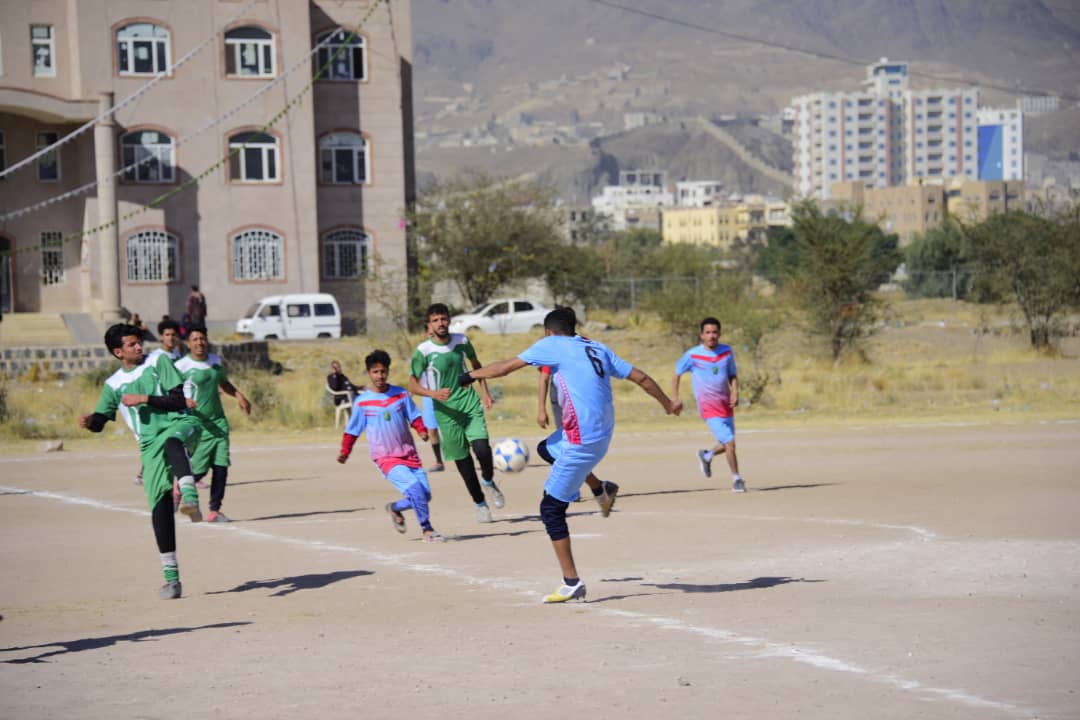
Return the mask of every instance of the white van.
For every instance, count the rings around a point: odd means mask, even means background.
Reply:
[[[331,294],[314,294],[292,294],[265,297],[251,307],[237,323],[236,333],[250,335],[256,340],[277,339],[341,338],[341,314],[337,301]]]

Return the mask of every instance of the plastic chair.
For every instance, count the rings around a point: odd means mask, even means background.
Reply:
[[[348,418],[351,414],[352,404],[354,399],[354,395],[353,391],[348,389],[340,391],[334,391],[327,384],[326,389],[335,403],[335,429],[340,425],[342,413]],[[346,403],[336,404],[337,397],[345,397],[349,401]]]

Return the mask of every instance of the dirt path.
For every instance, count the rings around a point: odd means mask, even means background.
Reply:
[[[599,474],[623,485],[614,514],[603,520],[590,502],[571,506],[575,550],[591,602],[545,607],[538,599],[558,584],[557,566],[535,512],[545,471],[538,465],[502,481],[509,502],[492,526],[475,524],[464,487],[454,473],[433,474],[435,525],[454,540],[442,546],[422,544],[411,514],[408,535],[397,535],[381,508],[396,495],[358,448],[348,466],[335,465],[335,436],[323,446],[235,447],[233,474],[225,509],[238,523],[178,526],[184,599],[159,601],[160,572],[142,492],[130,483],[137,455],[102,445],[101,451],[0,459],[0,613],[0,718],[408,717],[535,718],[571,713],[587,717],[894,718],[1074,718],[1080,716],[1075,669],[1080,663],[1080,424],[1047,425],[932,427],[835,431],[789,430],[740,434],[740,457],[751,492],[733,495],[719,459],[712,481],[701,478],[692,454],[705,435],[620,433]]]

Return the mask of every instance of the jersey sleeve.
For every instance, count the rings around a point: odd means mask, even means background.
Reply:
[[[425,360],[424,355],[417,348],[413,353],[410,360],[410,375],[419,380],[423,378],[426,367],[425,366]]]
[[[405,401],[407,418],[410,424],[418,418],[421,417],[421,413],[410,395],[406,394]]]
[[[518,358],[530,365],[547,367],[550,374],[552,367],[557,367],[559,363],[559,359],[556,354],[553,347],[554,343],[550,342],[552,338],[548,336],[537,341],[523,352],[518,355]]]
[[[611,368],[611,376],[621,379],[626,379],[633,370],[633,366],[629,363],[617,355],[609,348],[602,346],[606,352],[608,361]]]
[[[731,355],[729,356],[728,371],[728,378],[732,378],[737,377],[737,371],[736,364],[735,355],[733,350],[731,350]]]
[[[348,423],[344,431],[345,434],[356,436],[360,436],[364,431],[366,424],[365,412],[355,403],[354,404],[349,419]]]
[[[692,366],[691,350],[686,351],[679,359],[676,363],[675,368],[675,372],[677,375],[681,375],[691,370]]]
[[[173,388],[184,384],[184,379],[177,370],[172,361],[163,352],[158,358],[155,364],[155,369],[158,375],[160,386],[163,392],[167,392]]]
[[[218,383],[220,385],[229,382],[228,375],[226,368],[220,357],[221,356],[214,355],[212,364],[217,367]]]
[[[99,400],[94,412],[106,416],[111,419],[114,418],[120,403],[120,394],[109,385],[105,385],[102,390]]]
[[[465,356],[471,361],[476,362],[478,358],[475,349],[470,340],[468,340],[467,336],[465,336],[464,342],[460,345]]]

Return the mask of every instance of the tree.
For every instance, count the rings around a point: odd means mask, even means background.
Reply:
[[[992,216],[968,231],[968,250],[981,276],[985,275],[991,291],[1014,300],[1023,315],[1032,347],[1043,350],[1050,349],[1054,336],[1060,333],[1063,312],[1080,301],[1080,204],[1048,217],[1017,211]]]
[[[904,283],[905,290],[914,297],[951,297],[958,299],[967,297],[971,289],[971,263],[966,254],[966,242],[963,227],[954,221],[948,221],[915,238],[905,251],[908,278]]]
[[[767,244],[758,252],[754,265],[754,272],[780,288],[797,266],[799,249],[794,230],[787,227],[769,227],[767,234]]]
[[[865,222],[857,210],[851,220],[837,215],[824,215],[815,203],[808,201],[797,206],[793,213],[793,230],[797,245],[798,264],[785,272],[785,284],[795,307],[803,311],[808,331],[827,339],[834,364],[844,352],[853,349],[874,333],[884,304],[875,294],[878,287],[889,279],[902,260],[897,235],[886,235],[875,225]]]
[[[550,189],[535,183],[498,182],[482,175],[473,175],[452,183],[437,186],[423,195],[409,212],[411,226],[434,279],[448,279],[456,284],[467,301],[474,305],[484,304],[503,284],[513,280],[541,275],[547,258],[561,243],[560,225],[561,217],[556,208],[554,194]]]
[[[550,254],[545,265],[544,278],[556,304],[566,306],[580,304],[587,308],[595,305],[600,296],[601,286],[605,276],[602,262],[596,252],[591,249],[568,245],[560,245]]]

